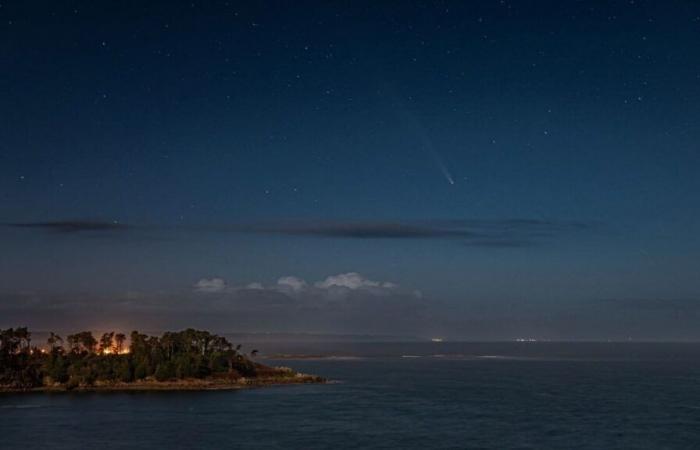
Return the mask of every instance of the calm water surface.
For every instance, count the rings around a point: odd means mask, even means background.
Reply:
[[[281,387],[242,391],[151,393],[88,393],[0,395],[0,449],[151,449],[298,448],[302,449],[349,448],[533,448],[640,448],[700,448],[700,350],[698,346],[614,347],[543,347],[441,346],[439,356],[431,356],[435,346],[407,344],[368,344],[335,349],[338,354],[359,356],[363,352],[374,356],[361,358],[283,361],[278,363],[338,380],[336,384]],[[329,347],[311,349],[328,355]]]

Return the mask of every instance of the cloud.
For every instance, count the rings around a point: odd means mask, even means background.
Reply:
[[[67,234],[78,234],[89,236],[110,234],[114,232],[143,231],[166,233],[175,232],[202,233],[207,232],[230,233],[247,233],[336,239],[447,240],[461,241],[465,246],[489,248],[514,248],[532,246],[545,240],[583,232],[591,232],[597,228],[598,224],[592,222],[508,218],[504,219],[468,219],[405,221],[336,221],[302,220],[191,226],[138,226],[106,221],[76,220],[39,222],[5,223],[6,227],[47,230]]]
[[[369,295],[386,295],[390,293],[400,293],[419,298],[423,297],[418,291],[408,292],[400,292],[398,284],[388,281],[378,281],[372,280],[356,272],[349,272],[329,276],[322,280],[310,283],[299,277],[293,276],[282,276],[273,284],[267,286],[257,282],[238,285],[231,285],[221,278],[203,278],[193,285],[194,293],[222,293],[229,294],[234,297],[240,297],[254,293],[260,299],[268,293],[276,297],[280,294],[284,296],[303,300],[308,304],[318,300],[331,300],[335,301],[347,298],[352,291],[362,291]]]
[[[249,224],[237,224],[209,227],[201,227],[197,229],[221,232],[272,234],[307,237],[350,239],[443,239],[460,240],[471,246],[498,248],[519,247],[529,246],[542,239],[555,237],[566,234],[594,230],[597,224],[587,222],[508,218],[488,220],[482,219],[431,220],[425,221],[286,221]]]
[[[259,224],[236,224],[217,228],[221,231],[226,231],[267,234],[278,234],[304,236],[339,238],[374,239],[418,239],[442,237],[475,237],[473,233],[465,230],[444,229],[418,224],[395,222],[331,222],[299,221],[295,222],[265,223]]]
[[[65,221],[31,222],[17,223],[8,223],[2,224],[7,227],[43,229],[45,230],[62,233],[100,232],[126,231],[133,227],[114,221],[109,222],[105,221],[77,220],[67,220]]]
[[[297,277],[291,276],[286,276],[278,279],[277,282],[277,287],[278,287],[284,290],[288,289],[294,292],[298,292],[306,288],[307,284],[304,280]]]
[[[203,278],[198,281],[194,286],[194,290],[197,292],[208,293],[214,293],[223,292],[226,288],[226,283],[224,279],[220,278],[213,278],[209,279]]]
[[[345,288],[352,290],[367,288],[377,288],[392,289],[397,287],[396,284],[389,282],[381,282],[370,280],[355,272],[351,272],[327,277],[324,281],[315,282],[315,286],[320,289],[328,289],[336,287]]]
[[[498,239],[476,239],[464,242],[464,244],[470,247],[493,248],[516,248],[529,247],[537,244],[536,239],[516,239],[500,238]]]

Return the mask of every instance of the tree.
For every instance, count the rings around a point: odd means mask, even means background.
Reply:
[[[15,335],[19,341],[19,345],[20,351],[28,351],[30,347],[31,343],[31,333],[29,332],[27,327],[18,327],[15,331]]]
[[[84,353],[93,354],[97,345],[97,341],[89,330],[71,335],[68,335],[67,338],[72,353],[77,354]]]
[[[143,379],[147,377],[149,373],[149,369],[147,363],[143,362],[139,362],[135,367],[134,372],[134,378],[138,380],[139,380]]]
[[[15,354],[20,352],[21,344],[19,337],[13,328],[8,328],[10,329],[0,331],[0,355],[4,355],[8,357]]]
[[[45,375],[49,377],[51,382],[58,383],[65,383],[68,379],[68,370],[69,362],[67,358],[61,353],[53,351],[47,358],[42,368]]]
[[[67,340],[69,345],[69,349],[71,353],[76,353],[76,354],[80,352],[80,345],[79,338],[77,334],[72,334],[74,335],[69,335],[67,336]]]
[[[252,350],[249,357],[239,352],[241,346],[234,347],[226,338],[201,330],[189,329],[177,332],[168,332],[159,337],[132,332],[129,355],[122,352],[126,338],[125,334],[110,332],[102,334],[97,341],[89,330],[69,335],[65,338],[70,347],[69,353],[63,350],[61,337],[51,331],[47,340],[51,351],[47,353],[31,346],[31,334],[27,328],[12,328],[4,330],[0,329],[0,387],[9,387],[22,389],[40,386],[44,383],[59,383],[69,389],[90,385],[96,382],[129,382],[154,376],[159,381],[188,378],[204,378],[214,375],[228,373],[229,377],[256,376],[261,365],[255,363],[249,359],[257,354],[257,350]]]
[[[157,381],[164,381],[169,380],[175,377],[175,372],[172,363],[168,362],[165,362],[158,365],[154,375]]]
[[[123,346],[126,339],[126,336],[122,333],[117,333],[114,338],[115,340],[115,353],[120,354],[123,352]]]
[[[41,353],[31,347],[31,334],[26,327],[19,327],[15,329],[10,328],[6,330],[0,330],[0,385],[5,385],[17,388],[29,388],[41,385],[42,379],[41,362],[42,364]]]
[[[81,338],[80,341],[84,349],[89,353],[95,353],[95,349],[97,345],[97,341],[89,330],[84,332],[80,333]]]
[[[120,381],[125,382],[132,382],[134,378],[131,367],[129,357],[119,357],[117,365],[115,371],[116,378]]]
[[[115,332],[110,332],[108,333],[104,333],[100,339],[99,352],[101,355],[108,354],[113,352],[112,346]]]
[[[59,349],[62,350],[63,339],[58,335],[53,332],[50,332],[47,340],[47,344],[48,344],[52,353],[53,353],[59,350]]]

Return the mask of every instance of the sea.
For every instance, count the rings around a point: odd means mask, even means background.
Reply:
[[[461,343],[457,342],[307,343],[292,344],[260,343],[261,361],[327,377],[330,384],[286,386],[234,391],[178,392],[38,393],[0,395],[0,449],[489,449],[700,449],[700,344],[655,343]]]

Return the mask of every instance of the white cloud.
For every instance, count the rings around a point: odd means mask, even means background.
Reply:
[[[290,290],[294,292],[298,292],[302,290],[307,287],[307,283],[302,279],[297,277],[291,276],[286,276],[278,279],[277,282],[277,286],[284,290]]]
[[[275,284],[266,286],[258,282],[253,282],[243,285],[228,285],[224,279],[216,277],[200,279],[194,286],[194,291],[201,293],[227,293],[234,295],[242,291],[251,290],[273,292],[293,297],[303,294],[310,297],[321,296],[330,296],[335,299],[344,297],[352,291],[362,291],[370,294],[381,295],[398,291],[398,285],[392,282],[371,280],[356,272],[348,272],[327,277],[323,280],[310,284],[303,279],[295,276],[285,276],[278,279]]]
[[[224,279],[220,278],[213,278],[209,279],[203,278],[198,281],[194,286],[195,292],[212,293],[223,292],[226,288],[226,283]]]
[[[324,281],[320,281],[314,284],[318,289],[345,288],[352,290],[372,288],[379,288],[392,289],[397,287],[396,284],[389,282],[380,282],[371,280],[366,278],[360,274],[355,272],[350,272],[348,273],[340,274],[327,277]]]

